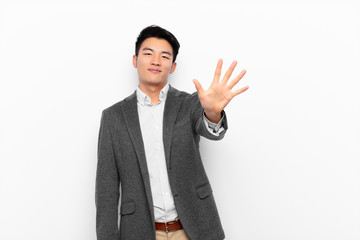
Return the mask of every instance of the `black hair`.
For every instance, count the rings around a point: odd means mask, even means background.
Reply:
[[[179,42],[173,34],[167,30],[156,25],[152,25],[143,29],[140,33],[137,39],[135,46],[135,55],[138,56],[139,50],[141,45],[144,40],[151,37],[155,37],[160,39],[164,39],[169,42],[169,43],[172,47],[173,51],[173,62],[175,62],[180,46]]]

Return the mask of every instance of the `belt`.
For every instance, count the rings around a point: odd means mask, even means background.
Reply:
[[[180,219],[176,219],[172,221],[166,222],[155,222],[155,229],[158,230],[162,230],[167,232],[172,231],[178,230],[183,228],[181,224]]]

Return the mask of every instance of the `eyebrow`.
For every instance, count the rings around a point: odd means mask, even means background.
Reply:
[[[146,51],[144,50],[149,50],[153,52],[154,52],[154,50],[148,47],[145,47],[141,50]],[[172,56],[171,52],[167,51],[163,51],[161,52],[169,55]]]

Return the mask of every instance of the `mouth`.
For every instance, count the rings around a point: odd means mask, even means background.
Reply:
[[[147,69],[151,72],[154,73],[159,73],[162,71],[158,69],[149,68],[151,69]]]

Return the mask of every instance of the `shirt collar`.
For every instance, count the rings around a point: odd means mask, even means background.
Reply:
[[[163,101],[166,98],[169,87],[169,83],[167,83],[160,91],[159,98],[159,102],[156,104],[151,104],[151,98],[142,91],[139,87],[139,84],[136,91],[137,95],[137,101],[142,105],[156,105]]]

